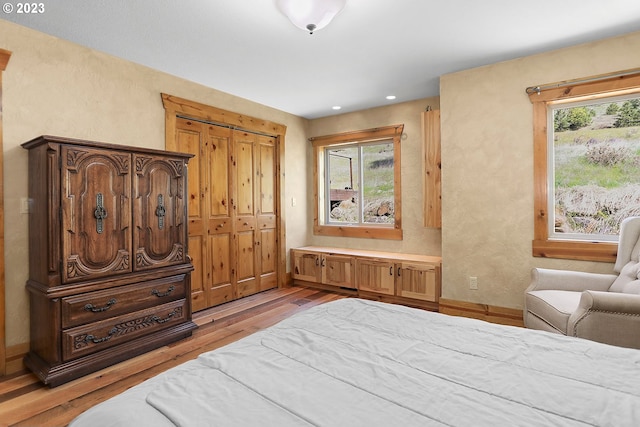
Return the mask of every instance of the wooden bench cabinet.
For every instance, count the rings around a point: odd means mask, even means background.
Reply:
[[[294,283],[331,289],[339,288],[346,291],[351,291],[358,296],[422,306],[436,310],[441,291],[441,257],[377,251],[308,246],[291,250],[292,276]]]
[[[354,257],[335,253],[309,250],[292,250],[291,256],[292,260],[292,276],[294,280],[304,281],[323,284],[351,289],[355,289],[354,274]]]

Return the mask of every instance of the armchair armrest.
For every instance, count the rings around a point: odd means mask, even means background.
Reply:
[[[582,293],[579,305],[575,312],[569,318],[567,330],[567,335],[579,337],[615,345],[640,349],[640,306],[640,295],[634,294],[610,292],[586,291]]]
[[[640,316],[640,295],[636,294],[613,292],[585,291],[582,295],[577,311],[586,310],[608,312]]]
[[[603,274],[564,270],[554,270],[550,269],[534,268],[531,273],[531,283],[525,292],[536,290],[560,290],[581,292],[586,290],[603,291],[607,291],[618,276],[611,274]]]

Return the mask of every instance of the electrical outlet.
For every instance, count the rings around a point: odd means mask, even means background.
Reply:
[[[469,289],[473,290],[477,290],[478,288],[478,278],[474,276],[470,276],[469,279]]]

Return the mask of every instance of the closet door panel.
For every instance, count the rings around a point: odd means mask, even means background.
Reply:
[[[260,244],[258,245],[260,258],[260,291],[277,287],[276,260],[277,234],[275,228],[271,229],[260,229]]]
[[[208,278],[209,288],[209,295],[208,306],[214,306],[234,299],[234,289],[232,285],[232,268],[231,263],[232,255],[230,250],[232,237],[230,232],[225,233],[219,232],[209,236],[209,256],[208,263],[211,273]]]
[[[204,189],[206,193],[207,213],[208,258],[206,263],[208,270],[206,279],[208,298],[207,306],[211,307],[235,299],[237,294],[235,287],[233,267],[235,263],[235,255],[233,249],[233,208],[231,194],[230,166],[231,160],[231,140],[232,130],[212,125],[202,125],[206,127],[205,152],[205,165],[206,177]]]
[[[255,216],[254,201],[254,145],[255,135],[239,132],[234,132],[234,163],[235,171],[236,199],[234,205],[237,216]]]
[[[255,230],[249,229],[237,232],[236,236],[237,244],[237,270],[236,268],[237,281],[238,297],[242,297],[250,295],[260,291],[258,278],[256,276],[256,265],[255,260],[256,256],[256,252],[254,248],[256,239]]]
[[[205,194],[202,188],[206,178],[206,173],[202,165],[202,159],[204,151],[202,124],[197,122],[181,119],[177,121],[176,138],[176,149],[181,152],[189,153],[195,156],[188,162],[188,187],[187,194],[189,233],[189,253],[194,269],[191,276],[191,300],[193,312],[208,308],[206,286],[208,274],[208,269],[206,264],[207,242],[207,231]]]
[[[257,199],[258,203],[257,218],[259,233],[258,237],[259,259],[258,267],[260,279],[260,291],[277,287],[277,257],[276,202],[276,192],[275,181],[276,177],[275,162],[276,141],[274,137],[257,136],[258,155],[257,164],[258,190]]]
[[[259,258],[257,251],[258,242],[257,237],[256,192],[256,135],[247,132],[233,131],[233,176],[232,187],[234,191],[234,208],[235,218],[234,225],[236,264],[236,273],[237,293],[238,297],[250,295],[260,291],[258,268]]]
[[[131,230],[130,225],[131,167],[131,155],[126,153],[114,153],[110,151],[87,147],[61,146],[62,164],[62,192],[63,274],[62,281],[66,283],[131,272]]]

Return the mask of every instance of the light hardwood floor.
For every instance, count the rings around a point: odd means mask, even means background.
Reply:
[[[225,304],[194,315],[194,320],[199,327],[190,338],[171,344],[52,389],[45,386],[32,374],[27,372],[0,378],[0,426],[65,426],[78,415],[90,407],[174,366],[196,357],[201,353],[218,348],[274,324],[291,315],[319,304],[346,297],[342,295],[320,290],[301,287],[292,287],[268,291]]]

